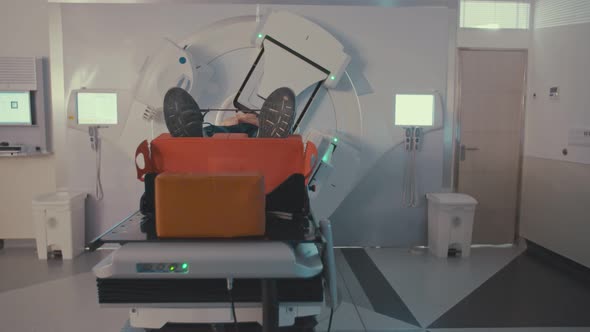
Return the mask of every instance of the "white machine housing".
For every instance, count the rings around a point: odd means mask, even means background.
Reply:
[[[189,91],[202,107],[233,108],[232,102],[236,94],[235,90],[224,93],[219,87],[219,77],[227,74],[215,76],[215,66],[236,51],[252,48],[259,50],[264,47],[262,63],[264,74],[258,79],[257,94],[261,97],[279,87],[286,86],[298,93],[310,86],[321,82],[333,109],[333,113],[319,117],[324,121],[318,128],[315,122],[303,121],[297,132],[309,138],[309,133],[313,131],[330,140],[336,136],[339,141],[330,165],[318,163],[319,168],[315,174],[316,191],[310,193],[314,215],[319,220],[328,218],[356,185],[360,168],[360,150],[349,140],[362,137],[362,119],[360,105],[353,85],[345,70],[351,59],[343,50],[343,45],[326,30],[307,19],[286,11],[272,11],[259,22],[252,16],[234,17],[213,23],[185,40],[176,43],[166,39],[157,53],[146,60],[137,84],[135,100],[149,108],[161,113],[163,97],[170,86],[179,86]],[[129,121],[142,121],[142,115],[131,115],[118,143],[131,154],[135,152],[137,141],[144,139],[133,135],[134,124]],[[222,101],[217,105],[200,104],[200,98],[222,93]],[[211,121],[220,126],[225,116],[232,116],[232,112],[218,112]],[[295,53],[327,70],[328,74],[298,57]],[[157,126],[164,127],[162,115],[148,118],[160,122]],[[326,152],[318,142],[314,141],[320,149],[320,157]],[[158,131],[152,122],[152,139]],[[183,57],[187,57],[184,65],[178,60]],[[245,77],[238,76],[234,78],[241,82]],[[341,82],[339,89],[334,88]]]
[[[313,142],[316,146],[318,150],[319,160],[309,184],[310,189],[309,194],[311,206],[315,217],[321,220],[328,219],[358,182],[354,176],[360,168],[361,164],[360,154],[357,148],[351,145],[347,140],[343,139],[336,133],[329,133],[312,130],[307,136],[307,140]],[[323,158],[329,154],[329,159]]]
[[[97,278],[107,278],[114,277],[122,279],[128,279],[139,278],[144,279],[177,278],[181,279],[230,278],[244,279],[255,278],[310,278],[320,273],[323,268],[317,249],[314,244],[300,244],[294,249],[289,245],[282,242],[260,241],[226,241],[222,242],[171,242],[157,243],[143,242],[126,244],[114,252],[92,269]],[[186,273],[168,272],[139,272],[137,264],[183,264],[189,264]]]
[[[287,85],[275,85],[282,80],[296,81],[301,86],[308,82],[304,88],[323,79],[325,88],[335,88],[350,61],[350,56],[344,53],[342,44],[323,28],[305,18],[286,11],[274,11],[269,14],[256,35],[256,43],[259,48],[263,46],[271,56],[265,59],[265,74],[262,79],[259,91],[266,93],[269,89]],[[320,75],[321,71],[316,69],[313,76],[309,65],[303,66],[304,61],[289,61],[288,67],[282,57],[293,56],[280,47],[270,45],[266,37],[270,37],[290,49],[302,55],[310,61],[327,70],[328,74]],[[298,87],[295,91],[296,95],[304,90]]]
[[[168,39],[164,39],[159,46],[157,53],[147,58],[142,67],[141,71],[141,76],[135,89],[135,99],[149,107],[156,109],[162,107],[165,94],[170,87],[180,87],[190,92],[193,88],[194,83],[198,77],[193,70],[193,60],[191,55],[184,49]]]

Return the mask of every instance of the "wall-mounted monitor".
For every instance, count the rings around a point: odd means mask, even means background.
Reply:
[[[10,126],[21,125],[33,125],[33,120],[31,102],[31,92],[27,91],[0,91],[0,125],[6,125]]]
[[[411,127],[428,127],[433,126],[434,122],[435,106],[435,98],[434,94],[396,94],[394,100],[394,120],[396,126]]]
[[[91,126],[101,126],[116,125],[118,122],[117,92],[91,91],[87,91],[81,90],[77,92],[76,101],[76,110],[77,124]]]

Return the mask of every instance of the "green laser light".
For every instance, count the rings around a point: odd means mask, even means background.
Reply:
[[[337,143],[338,142],[338,138],[334,137],[333,140],[334,143]]]
[[[331,80],[335,80],[337,78],[335,76],[331,76],[330,78]]]
[[[258,34],[258,38],[262,38],[263,36],[263,34]]]

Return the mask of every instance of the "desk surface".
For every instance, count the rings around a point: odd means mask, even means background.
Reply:
[[[48,156],[54,154],[51,152],[44,151],[38,152],[28,152],[8,151],[0,151],[0,158],[8,158],[29,157],[33,157]]]

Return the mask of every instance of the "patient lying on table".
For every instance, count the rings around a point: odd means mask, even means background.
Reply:
[[[295,116],[295,95],[289,88],[280,88],[272,92],[264,102],[259,114],[252,112],[237,112],[236,115],[224,120],[220,126],[204,122],[204,116],[207,112],[202,112],[197,103],[188,92],[180,88],[174,87],[167,92],[164,99],[164,113],[166,124],[172,136],[177,137],[210,137],[217,133],[241,133],[246,134],[250,137],[269,138],[284,138],[291,134]]]

